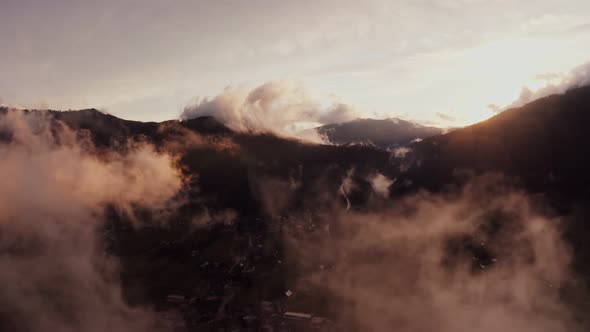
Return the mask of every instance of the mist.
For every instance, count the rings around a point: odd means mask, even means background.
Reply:
[[[583,330],[561,293],[575,277],[570,268],[572,253],[562,234],[566,221],[555,216],[543,201],[529,196],[504,176],[493,174],[473,178],[463,186],[437,194],[422,191],[394,201],[384,201],[384,190],[395,183],[378,174],[369,179],[381,203],[350,208],[350,201],[338,203],[338,193],[325,193],[324,197],[332,195],[334,203],[318,202],[313,213],[283,210],[293,227],[285,234],[287,263],[297,277],[291,287],[302,297],[322,294],[330,299],[324,307],[314,308],[336,319],[338,330],[345,331],[549,331],[579,331]],[[354,187],[349,176],[343,180],[341,189]]]
[[[571,293],[587,298],[582,289],[571,286],[580,278],[572,263],[580,257],[564,236],[569,216],[555,212],[546,198],[527,189],[519,179],[497,174],[476,175],[477,171],[453,169],[453,179],[432,193],[411,176],[420,163],[413,162],[418,146],[396,147],[386,151],[364,146],[323,146],[267,135],[244,135],[255,130],[245,127],[240,134],[210,126],[210,120],[139,125],[133,122],[123,122],[110,137],[93,142],[95,128],[85,130],[79,117],[60,117],[51,112],[11,110],[0,114],[0,249],[0,281],[7,285],[0,297],[0,328],[21,331],[168,331],[165,315],[177,314],[175,320],[191,331],[223,326],[241,330],[263,326],[311,326],[313,321],[291,321],[286,312],[302,312],[323,320],[326,331],[350,331],[585,331],[583,307],[572,304]],[[95,111],[82,113],[102,126],[114,118]],[[124,220],[126,231],[113,231],[107,226]],[[168,303],[168,294],[178,294],[182,302]],[[255,104],[266,105],[258,91]]]
[[[159,331],[159,324],[149,308],[130,308],[122,298],[118,275],[119,266],[116,258],[109,255],[104,243],[105,208],[109,206],[133,219],[134,208],[141,207],[155,212],[164,210],[182,187],[182,178],[171,156],[156,152],[153,146],[146,143],[128,142],[123,152],[103,151],[95,147],[90,139],[82,133],[73,131],[44,112],[10,111],[0,116],[0,222],[0,282],[3,286],[0,292],[0,319],[2,329],[24,331]]]

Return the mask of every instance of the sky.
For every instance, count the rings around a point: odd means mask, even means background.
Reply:
[[[292,81],[312,92],[315,97],[349,105],[362,117],[382,118],[396,117],[438,126],[461,126],[480,121],[519,99],[524,87],[533,92],[590,60],[590,0],[434,0],[390,1],[309,0],[289,1],[267,0],[232,1],[228,0],[115,0],[91,1],[55,0],[51,1],[0,0],[0,104],[33,108],[74,109],[94,107],[127,119],[157,121],[178,118],[185,107],[197,100],[222,94],[228,87],[255,88],[269,82]]]

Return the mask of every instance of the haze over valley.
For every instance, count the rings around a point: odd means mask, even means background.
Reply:
[[[53,2],[0,0],[0,37],[5,47],[0,54],[0,259],[0,331],[34,332],[299,331],[581,332],[590,330],[590,134],[590,81],[587,44],[590,8],[584,1],[393,1],[324,1],[288,3],[281,1],[178,1],[166,4],[156,1]]]

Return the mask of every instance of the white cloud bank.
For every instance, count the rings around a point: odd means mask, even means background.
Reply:
[[[294,137],[308,141],[325,144],[326,140],[313,130],[306,130],[318,125],[343,122],[351,120],[357,117],[357,112],[354,108],[336,101],[327,101],[314,97],[300,84],[293,81],[277,81],[264,84],[250,91],[244,88],[227,88],[220,94],[212,98],[204,98],[185,108],[181,115],[181,119],[185,120],[202,116],[212,116],[233,130],[244,132],[267,132],[289,137]]]

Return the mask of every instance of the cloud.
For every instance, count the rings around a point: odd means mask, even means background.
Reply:
[[[379,172],[368,178],[369,183],[370,183],[373,190],[376,194],[383,198],[389,198],[389,188],[395,183],[396,179],[391,180]]]
[[[438,113],[437,111],[436,116],[442,120],[449,122],[452,122],[456,120],[456,118],[452,116],[439,112]]]
[[[103,240],[105,206],[111,206],[130,215],[135,207],[143,207],[155,212],[165,208],[182,187],[182,179],[170,156],[156,152],[149,144],[129,143],[124,152],[99,151],[81,132],[74,132],[45,113],[35,112],[9,111],[0,116],[0,183],[0,283],[4,286],[0,296],[0,329],[27,331],[159,331],[154,315],[145,309],[129,307],[123,299],[117,276],[118,261],[107,253]]]
[[[395,147],[388,150],[390,153],[390,162],[398,165],[398,168],[401,173],[408,171],[417,161],[412,153],[412,148],[408,147],[402,147]],[[412,141],[413,142],[420,142],[419,138]]]
[[[165,139],[163,143],[163,149],[173,155],[180,155],[187,149],[210,149],[221,152],[225,152],[229,154],[236,154],[240,152],[240,147],[229,137],[214,135],[208,135],[204,136],[197,132],[178,125],[176,122],[159,123],[158,134],[162,135]]]
[[[227,88],[220,94],[212,98],[205,98],[185,108],[180,117],[184,120],[202,116],[212,116],[234,130],[244,132],[267,132],[289,137],[294,137],[314,142],[326,143],[325,139],[314,131],[304,130],[318,125],[348,121],[357,117],[357,111],[349,106],[341,103],[331,102],[326,103],[314,98],[302,85],[292,81],[277,81],[264,84],[250,91],[244,88]]]
[[[403,159],[406,155],[412,151],[412,149],[408,147],[402,146],[401,147],[397,147],[390,149],[391,152],[394,158]],[[414,139],[413,141],[420,142],[415,140],[417,140],[418,139]]]
[[[485,107],[487,108],[495,114],[501,113],[503,110],[504,109],[500,106],[495,104],[490,104]]]
[[[514,189],[500,176],[490,175],[474,179],[459,190],[445,194],[419,193],[369,211],[351,210],[346,213],[335,211],[320,212],[314,223],[328,222],[329,228],[316,227],[317,232],[301,237],[297,226],[285,234],[288,262],[301,277],[292,288],[296,291],[313,294],[322,289],[331,294],[328,310],[340,324],[340,331],[350,331],[448,331],[575,331],[579,328],[561,294],[571,277],[570,270],[571,251],[562,238],[560,229],[561,221],[537,211],[535,202],[525,194]]]
[[[536,79],[545,82],[545,85],[537,89],[533,90],[526,86],[522,88],[519,98],[504,109],[522,106],[537,99],[554,94],[561,94],[570,89],[590,84],[590,62],[579,66],[566,73],[548,73],[537,75]]]

